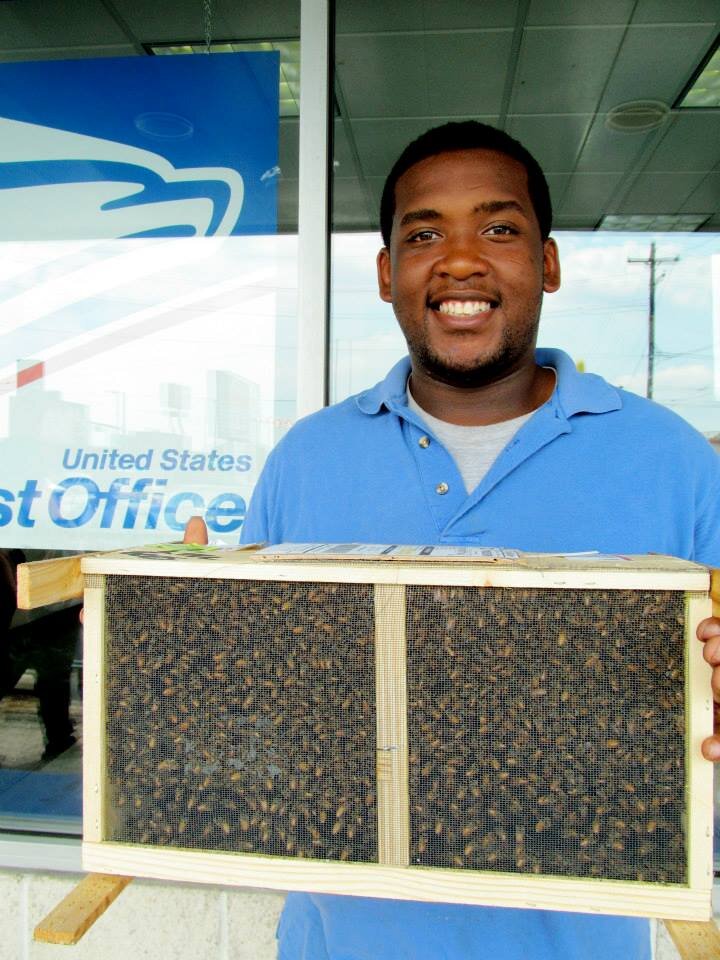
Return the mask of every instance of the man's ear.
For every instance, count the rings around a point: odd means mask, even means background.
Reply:
[[[386,302],[392,303],[391,282],[391,270],[390,253],[386,246],[379,251],[377,258],[377,263],[378,285],[380,298]]]
[[[549,238],[543,242],[543,290],[547,293],[553,293],[559,289],[561,281],[561,274],[558,248],[554,239]]]

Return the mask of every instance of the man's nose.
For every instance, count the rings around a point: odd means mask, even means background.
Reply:
[[[436,264],[436,270],[439,275],[448,275],[458,279],[465,279],[475,274],[484,275],[489,271],[489,261],[475,237],[458,236],[454,238],[447,238],[444,245],[443,254]]]

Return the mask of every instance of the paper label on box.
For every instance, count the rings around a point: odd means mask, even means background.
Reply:
[[[495,547],[377,544],[343,543],[285,543],[266,547],[259,552],[259,557],[282,557],[286,559],[299,558],[311,559],[320,558],[324,559],[340,557],[349,559],[382,560],[404,559],[439,560],[457,559],[462,560],[477,560],[490,562],[498,560],[516,560],[522,555],[518,550]]]

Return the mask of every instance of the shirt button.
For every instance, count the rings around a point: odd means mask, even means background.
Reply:
[[[435,488],[438,495],[443,495],[447,493],[449,489],[448,484],[444,482],[440,482]]]
[[[429,436],[424,435],[418,439],[418,443],[421,448],[426,449],[430,446],[430,441],[431,443]]]

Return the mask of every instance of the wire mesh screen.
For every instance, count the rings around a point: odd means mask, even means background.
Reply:
[[[686,882],[684,734],[684,594],[675,592],[409,587],[407,598],[411,864],[568,876],[679,883]]]
[[[364,862],[377,861],[377,819],[375,785],[375,696],[372,586],[359,585],[108,576],[106,582],[106,667],[107,839],[144,844]]]

